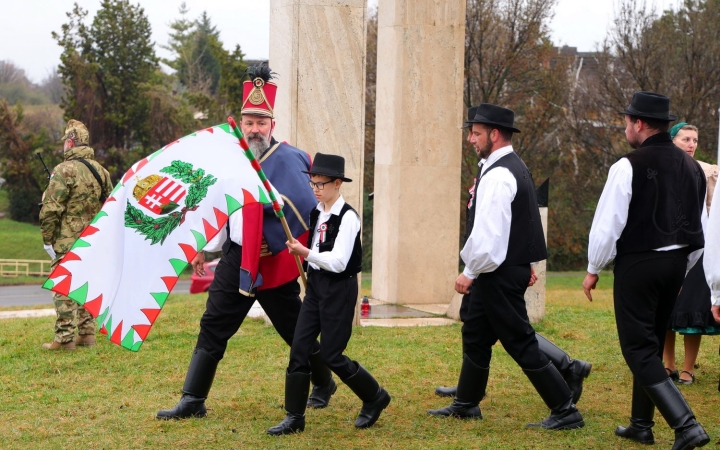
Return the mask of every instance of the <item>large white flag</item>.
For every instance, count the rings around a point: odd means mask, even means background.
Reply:
[[[139,350],[180,275],[189,263],[226,224],[230,216],[249,203],[270,203],[270,197],[227,123],[196,132],[166,146],[132,166],[115,188],[101,210],[50,275],[43,287],[66,296],[82,305],[97,319],[101,332],[106,333],[111,342],[134,351]],[[281,196],[274,190],[275,198]]]

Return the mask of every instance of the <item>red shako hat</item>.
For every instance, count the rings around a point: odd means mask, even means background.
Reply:
[[[274,116],[274,107],[277,90],[277,85],[272,80],[274,74],[267,65],[263,64],[249,67],[246,73],[250,79],[243,82],[243,100],[241,110],[241,114],[249,114],[273,118]]]

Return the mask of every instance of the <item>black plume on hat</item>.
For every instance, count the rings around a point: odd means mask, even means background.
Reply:
[[[342,156],[318,153],[315,156],[310,171],[301,171],[310,175],[323,175],[332,178],[338,178],[345,182],[351,182],[352,180],[344,176],[344,169],[345,161]]]
[[[272,79],[276,78],[277,73],[271,71],[268,65],[264,63],[259,64],[254,66],[249,66],[246,71],[243,75],[243,77],[247,75],[252,81],[256,78],[260,78],[266,83]]]

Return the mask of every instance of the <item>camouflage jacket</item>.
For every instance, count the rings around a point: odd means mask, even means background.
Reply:
[[[56,166],[53,170],[49,184],[43,195],[42,207],[39,216],[43,241],[47,245],[53,245],[54,250],[60,254],[67,253],[79,235],[95,216],[102,206],[99,200],[101,192],[97,181],[89,169],[77,159],[82,158],[88,161],[97,171],[103,183],[102,189],[107,197],[111,194],[112,186],[109,173],[94,158],[94,150],[88,146],[78,146],[65,151],[64,156],[65,161]]]

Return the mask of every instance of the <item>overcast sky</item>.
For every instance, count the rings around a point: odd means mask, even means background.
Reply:
[[[57,66],[61,49],[51,37],[51,31],[59,32],[61,25],[67,21],[65,13],[71,11],[76,1],[93,16],[100,4],[100,0],[3,0],[2,14],[4,19],[0,28],[0,60],[9,60],[25,70],[32,81],[39,82]],[[206,11],[219,31],[226,49],[233,49],[238,43],[248,59],[264,59],[268,57],[269,39],[269,0],[186,0],[191,19]],[[605,36],[616,7],[616,0],[559,0],[551,26],[553,39],[556,44],[576,47],[581,51],[592,51]],[[167,52],[158,47],[167,43],[169,29],[168,24],[179,17],[178,8],[182,0],[140,0],[150,21],[159,56],[168,56]],[[677,5],[678,0],[646,0],[657,5],[659,10]],[[369,7],[376,6],[378,0],[368,0]]]

